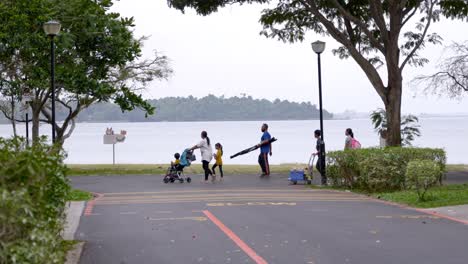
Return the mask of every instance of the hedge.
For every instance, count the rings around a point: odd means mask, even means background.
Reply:
[[[327,153],[327,175],[333,186],[360,189],[370,191],[385,191],[406,189],[406,170],[409,162],[415,160],[428,160],[434,162],[440,169],[440,171],[445,171],[446,161],[446,155],[444,149],[388,147],[389,148],[376,148],[336,151]],[[438,180],[442,184],[442,175]]]
[[[65,258],[65,251],[63,253],[61,233],[64,222],[64,211],[66,203],[66,198],[70,189],[66,174],[66,168],[63,162],[64,155],[59,151],[54,151],[43,142],[36,144],[32,147],[25,147],[23,140],[16,139],[12,140],[5,140],[0,138],[0,263],[35,263],[39,264],[46,263],[63,263]]]
[[[438,165],[432,161],[428,160],[415,160],[409,162],[407,166],[406,177],[407,182],[407,186],[416,190],[418,197],[420,201],[425,201],[425,195],[429,188],[435,185],[443,173]]]

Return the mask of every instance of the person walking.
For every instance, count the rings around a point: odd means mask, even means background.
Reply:
[[[355,139],[354,134],[351,128],[347,128],[345,131],[346,138],[345,141],[345,150],[354,149],[360,149],[361,147],[361,143],[357,140]]]
[[[321,150],[322,152],[324,142],[322,141],[321,136],[321,130],[315,130],[314,135],[317,140],[316,143],[316,153],[315,151],[314,155],[318,156],[318,157],[316,165],[317,172],[318,170],[321,175],[321,182],[322,186],[326,186],[327,184],[327,179],[323,169],[324,169],[325,165],[325,160],[322,159]]]
[[[271,138],[271,136],[268,131],[268,126],[266,123],[262,125],[261,130],[263,133],[261,138],[261,142],[256,146],[260,147],[260,154],[258,158],[258,162],[262,170],[262,177],[265,176],[269,176],[270,174],[270,170],[268,158],[268,155],[272,156],[272,147],[270,142]]]
[[[223,152],[223,148],[221,144],[220,143],[216,143],[215,145],[216,153],[215,155],[214,153],[215,163],[212,168],[213,175],[216,175],[215,167],[219,167],[220,174],[220,178],[219,181],[223,181],[223,168],[222,170],[223,164],[222,158]]]
[[[209,164],[212,158],[213,154],[212,148],[210,140],[206,131],[201,131],[201,136],[202,140],[196,145],[189,149],[191,150],[200,149],[202,161],[202,165],[204,170],[205,178],[204,182],[208,184],[208,176],[212,175],[212,182],[214,182],[215,178],[209,167]]]

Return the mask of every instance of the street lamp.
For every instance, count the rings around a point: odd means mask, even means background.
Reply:
[[[322,96],[322,92],[321,69],[321,59],[320,54],[324,51],[325,47],[325,42],[320,41],[316,41],[311,44],[314,52],[317,53],[318,57],[318,69],[319,91],[319,101],[320,121],[321,139],[322,143],[320,149],[320,162],[321,162],[320,166],[322,170],[321,175],[322,173],[322,184],[326,184],[327,180],[326,173],[326,158],[324,138],[323,119]]]
[[[46,34],[50,37],[51,49],[51,82],[50,86],[52,101],[51,105],[52,111],[51,109],[52,115],[52,143],[55,143],[56,134],[55,127],[55,52],[54,37],[57,36],[60,31],[61,27],[61,26],[60,22],[53,20],[46,22],[43,27]]]

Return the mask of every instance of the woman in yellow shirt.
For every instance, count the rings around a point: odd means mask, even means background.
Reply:
[[[220,181],[224,180],[223,179],[223,172],[222,168],[223,162],[222,163],[223,148],[221,144],[216,142],[215,147],[217,151],[216,154],[213,155],[215,159],[215,163],[212,168],[213,174],[216,175],[215,168],[218,167],[219,167],[220,175],[221,176]]]

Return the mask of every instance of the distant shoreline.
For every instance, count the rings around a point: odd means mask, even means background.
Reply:
[[[208,122],[270,122],[275,121],[273,122],[304,121],[316,121],[320,119],[264,119],[260,120],[195,120],[173,121],[166,121],[168,120],[160,121],[149,120],[147,121],[132,121],[126,120],[104,121],[77,121],[76,124],[82,124],[117,123],[185,123]],[[453,115],[449,114],[447,115],[421,115],[417,116],[421,119],[436,118],[468,118],[468,114],[457,114]],[[361,116],[357,117],[347,117],[325,118],[324,120],[330,121],[332,120],[337,121],[360,120],[369,119],[369,117]],[[0,122],[0,125],[11,125],[11,122]],[[16,123],[20,125],[25,123]],[[45,123],[40,122],[44,125]]]

